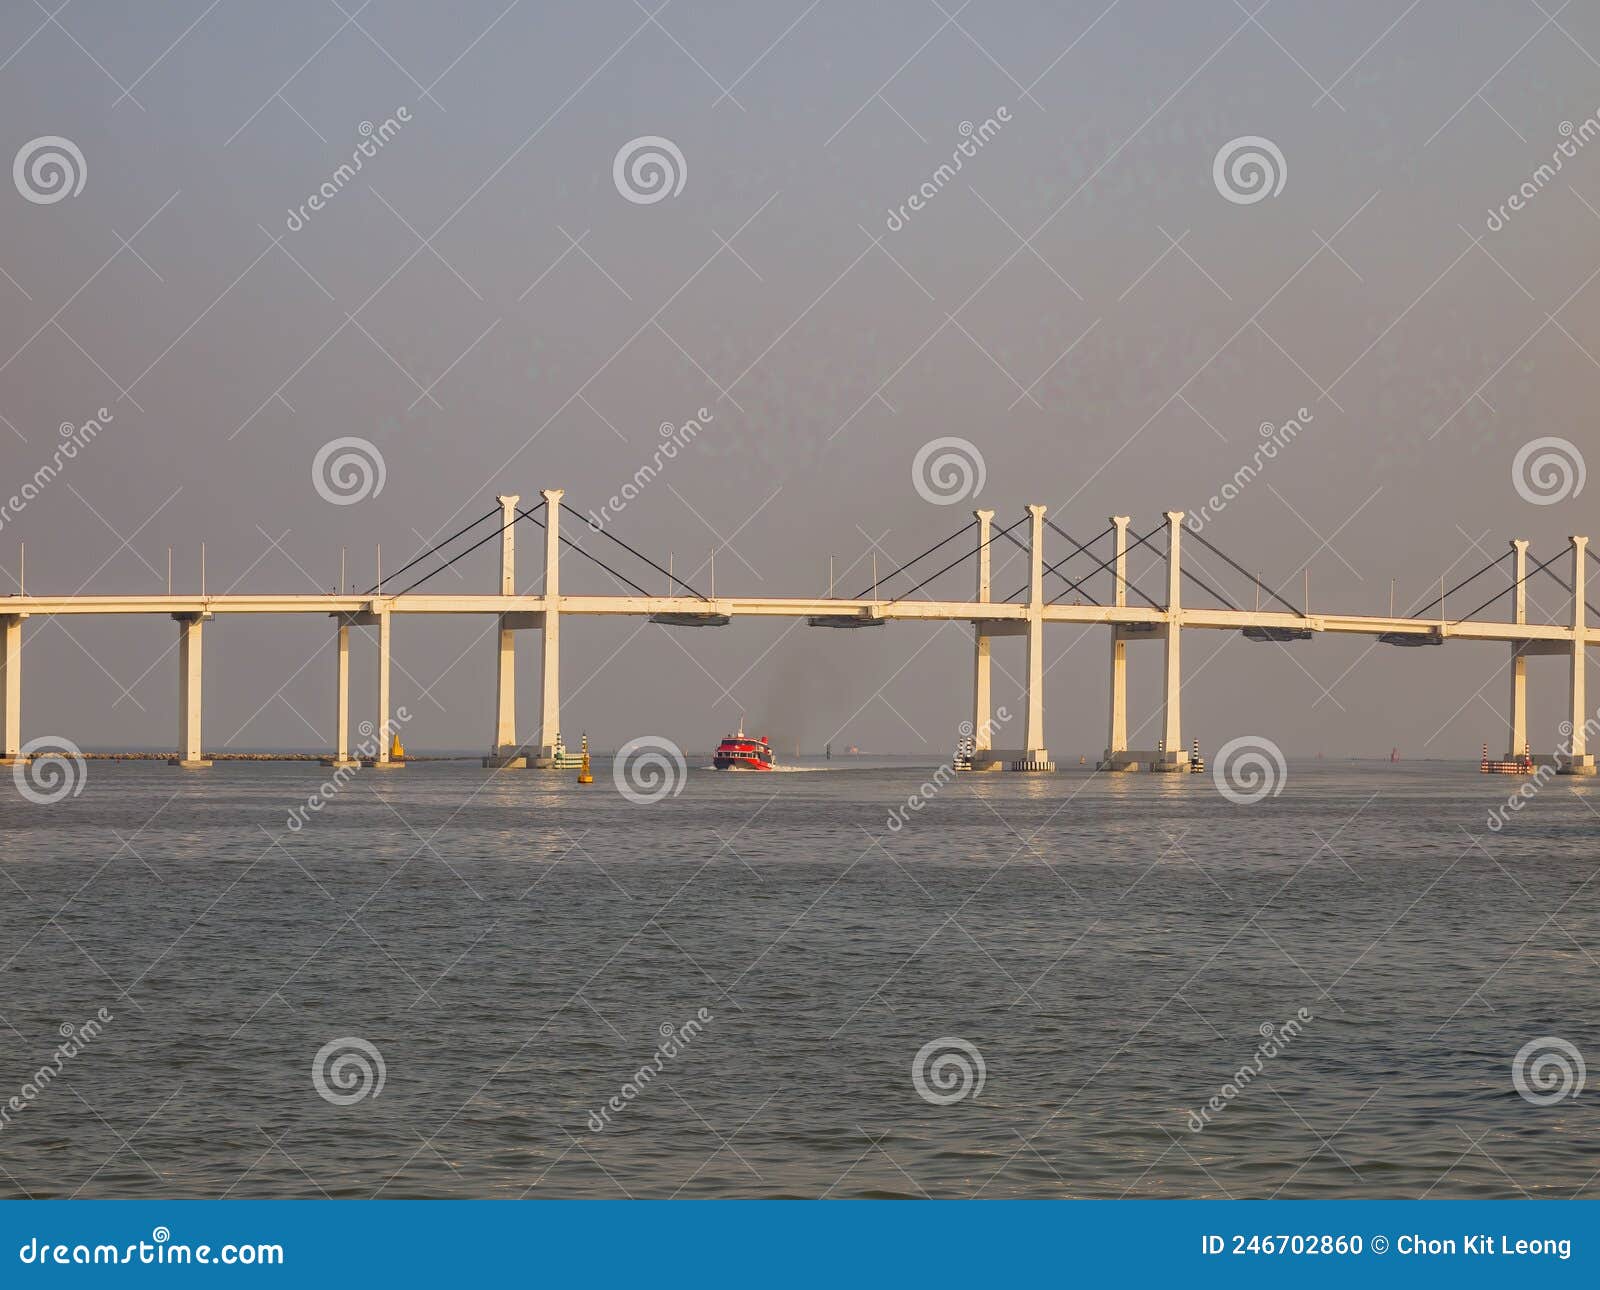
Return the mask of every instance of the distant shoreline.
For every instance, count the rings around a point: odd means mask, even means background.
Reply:
[[[333,754],[326,753],[266,752],[215,752],[207,750],[204,755],[209,761],[286,762],[321,762]],[[84,751],[77,754],[86,760],[169,761],[178,755],[173,751],[136,751],[102,752]],[[482,754],[409,755],[395,760],[406,762],[460,761],[479,760]]]

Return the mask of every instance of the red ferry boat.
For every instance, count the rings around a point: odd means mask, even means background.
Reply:
[[[773,771],[773,754],[767,737],[752,738],[743,733],[742,722],[736,734],[725,737],[714,754],[713,762],[716,769],[726,770]]]

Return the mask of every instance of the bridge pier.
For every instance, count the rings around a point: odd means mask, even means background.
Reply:
[[[336,661],[335,700],[335,740],[332,756],[320,759],[323,765],[338,768],[359,767],[359,760],[350,757],[349,718],[349,679],[350,675],[349,654],[349,620],[341,615],[335,615],[336,627],[335,647]]]
[[[20,734],[22,614],[0,616],[0,741],[0,765],[14,765],[31,759],[22,756]]]
[[[1114,624],[1111,631],[1108,734],[1105,753],[1098,769],[1117,771],[1139,770],[1138,761],[1127,759],[1127,641]],[[1114,607],[1125,608],[1127,603],[1126,577],[1128,516],[1111,516],[1114,533]]]
[[[1184,511],[1169,511],[1164,513],[1168,523],[1167,600],[1164,649],[1163,718],[1163,738],[1160,755],[1152,765],[1152,770],[1180,772],[1187,770],[1189,754],[1181,738],[1181,591],[1180,540]]]
[[[1587,537],[1573,535],[1569,539],[1572,552],[1572,579],[1573,597],[1572,620],[1573,638],[1570,645],[1569,682],[1568,691],[1570,736],[1566,752],[1558,758],[1558,773],[1579,776],[1595,776],[1598,770],[1594,755],[1587,753],[1586,668],[1585,580]]]
[[[978,619],[974,624],[974,696],[972,720],[972,769],[976,771],[998,771],[1004,769],[1004,762],[993,757],[992,700],[992,668],[990,624]],[[976,510],[972,513],[978,521],[976,599],[980,603],[991,602],[991,551],[993,510]]]
[[[1030,587],[1029,610],[1026,622],[1027,683],[1026,698],[1025,749],[1021,758],[1011,764],[1012,771],[1055,771],[1045,741],[1043,727],[1044,674],[1042,573],[1043,527],[1046,506],[1030,504],[1027,508],[1030,516]]]
[[[379,770],[402,769],[405,763],[391,759],[391,613],[388,606],[378,608],[376,615],[378,653],[377,662],[377,706],[376,737],[379,743],[369,768]]]
[[[1522,758],[1528,750],[1527,721],[1527,659],[1523,641],[1511,644],[1507,761]],[[1513,569],[1514,585],[1513,595],[1514,621],[1518,626],[1526,623],[1526,557],[1529,541],[1520,539],[1509,542],[1514,555]]]
[[[554,768],[560,727],[559,655],[560,634],[559,545],[560,505],[564,489],[545,489],[540,492],[546,502],[546,533],[543,594],[545,602],[541,647],[542,692],[541,697],[541,720],[538,750],[531,764],[538,769]]]
[[[527,764],[527,759],[516,738],[515,662],[516,649],[512,614],[503,614],[499,618],[496,645],[496,719],[490,754],[482,760],[485,768],[524,768]],[[501,508],[502,527],[500,591],[504,595],[515,595],[515,533],[516,507],[521,495],[497,495]]]
[[[202,612],[172,615],[179,627],[179,711],[177,755],[169,760],[169,764],[186,769],[199,769],[211,766],[212,762],[203,758],[202,730],[203,622],[210,614]]]

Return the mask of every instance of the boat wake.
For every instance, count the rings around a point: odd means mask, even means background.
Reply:
[[[762,773],[814,773],[848,769],[844,767],[820,766],[795,766],[774,764],[765,768]],[[704,765],[696,768],[701,770],[714,771],[720,769],[714,765]],[[730,773],[742,775],[757,773],[752,771],[733,769]]]

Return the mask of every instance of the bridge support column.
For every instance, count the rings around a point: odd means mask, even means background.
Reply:
[[[542,682],[540,735],[538,752],[532,763],[537,768],[552,768],[555,764],[560,734],[559,644],[560,615],[559,610],[559,523],[562,489],[546,489],[540,491],[546,502],[546,536],[543,592],[545,604],[543,620],[541,657]]]
[[[174,614],[179,630],[179,713],[177,754],[168,763],[186,769],[197,769],[211,766],[212,762],[203,758],[202,728],[203,631],[204,613]]]
[[[1527,661],[1523,650],[1524,642],[1514,641],[1511,646],[1507,760],[1521,759],[1528,751],[1527,720]],[[1526,624],[1526,552],[1529,544],[1527,540],[1512,540],[1510,545],[1514,554],[1514,582],[1513,599],[1515,624]]]
[[[1047,507],[1040,505],[1029,505],[1030,522],[1030,594],[1027,624],[1027,680],[1025,748],[1022,758],[1012,764],[1013,771],[1053,771],[1055,767],[1045,743],[1043,727],[1044,674],[1042,570],[1043,566],[1043,518]]]
[[[20,735],[22,615],[0,616],[0,742],[0,765],[12,765],[32,759],[22,757]]]
[[[1573,639],[1571,645],[1569,680],[1569,716],[1570,734],[1566,751],[1558,758],[1558,773],[1582,776],[1593,776],[1598,772],[1594,756],[1587,753],[1586,654],[1585,589],[1587,537],[1571,536],[1573,601],[1572,618]]]
[[[974,621],[974,676],[972,726],[973,749],[972,764],[974,770],[1002,770],[1004,763],[993,758],[991,638],[987,621]],[[976,600],[981,603],[991,602],[991,551],[993,510],[974,510],[978,524]]]
[[[527,762],[516,738],[515,662],[515,634],[510,625],[510,616],[502,614],[499,621],[496,651],[496,722],[490,755],[484,759],[484,767],[513,768],[525,767]],[[506,596],[515,595],[515,535],[516,505],[520,499],[520,495],[498,495],[502,511],[501,582],[500,593]]]
[[[336,630],[335,739],[332,756],[321,759],[323,765],[339,768],[357,767],[360,763],[350,756],[349,719],[349,679],[350,675],[349,650],[349,625],[346,619],[339,615]]]
[[[377,712],[376,729],[377,749],[371,764],[371,769],[388,770],[403,768],[405,762],[393,760],[391,756],[391,613],[386,605],[377,611]]]
[[[1127,749],[1127,713],[1126,698],[1127,676],[1127,644],[1113,625],[1110,656],[1108,739],[1100,770],[1137,770],[1137,762],[1129,762],[1125,756]],[[1127,605],[1126,575],[1127,557],[1127,533],[1130,516],[1112,516],[1111,521],[1114,532],[1114,607],[1121,608]]]
[[[1182,771],[1187,769],[1189,754],[1182,741],[1181,720],[1181,653],[1180,648],[1182,613],[1181,603],[1180,540],[1184,511],[1164,512],[1168,523],[1167,600],[1164,652],[1163,717],[1163,744],[1159,760],[1151,768],[1162,771]]]

